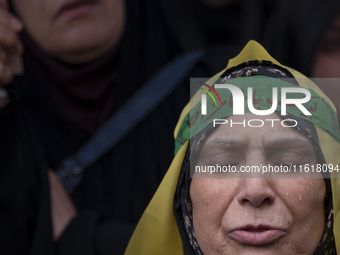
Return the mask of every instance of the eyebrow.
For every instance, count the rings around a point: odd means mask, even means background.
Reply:
[[[309,140],[305,139],[297,138],[279,138],[268,142],[268,145],[274,146],[279,145],[295,145],[312,146],[312,144]]]
[[[241,146],[246,144],[247,143],[241,140],[233,139],[226,139],[216,138],[212,140],[207,142],[206,145],[207,147],[212,145],[216,145],[233,146]]]

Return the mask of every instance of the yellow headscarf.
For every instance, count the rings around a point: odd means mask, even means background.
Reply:
[[[135,230],[126,250],[125,254],[130,255],[134,255],[139,254],[143,255],[162,254],[166,255],[183,254],[183,245],[175,220],[173,213],[173,202],[179,175],[189,142],[187,140],[179,149],[169,169],[154,196],[145,211]],[[269,61],[276,65],[289,70],[297,80],[300,86],[314,91],[331,105],[335,110],[334,106],[328,98],[316,85],[311,82],[303,82],[307,79],[297,79],[300,78],[307,78],[300,73],[288,67],[282,65],[268,54],[261,45],[254,41],[250,41],[241,52],[238,56],[230,60],[226,68],[210,79],[207,83],[212,84],[228,69],[253,60],[264,61]],[[340,165],[340,143],[332,136],[327,132],[316,126],[321,148],[327,164]],[[334,219],[334,233],[337,250],[340,250],[340,178],[332,178],[331,181],[333,197]],[[184,119],[190,110],[190,103],[184,109],[175,130],[174,135],[176,137]],[[192,98],[192,101],[199,100],[199,94]]]

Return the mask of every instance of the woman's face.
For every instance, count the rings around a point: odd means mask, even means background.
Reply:
[[[321,41],[316,57],[314,67],[312,71],[312,76],[320,78],[340,78],[340,15],[338,15],[331,24],[324,35]]]
[[[75,63],[83,63],[88,62],[97,58],[116,45],[119,41],[123,33],[125,20],[124,13],[124,0],[24,0],[13,0],[13,4],[16,11],[23,22],[26,30],[42,49],[48,53],[66,62]]]
[[[317,53],[314,65],[312,72],[312,77],[323,78],[340,78],[340,15],[338,15],[331,24],[331,25],[327,30],[322,39]],[[332,83],[328,85],[326,81],[317,83],[321,88],[331,100],[334,104],[338,112],[338,119],[340,122],[340,102],[339,98],[340,90],[339,82],[335,80],[330,82]]]
[[[193,223],[196,236],[203,253],[207,255],[214,254],[313,254],[321,238],[324,226],[324,199],[326,191],[324,180],[320,178],[270,178],[237,178],[198,178],[194,176],[190,188],[193,210]],[[272,123],[264,119],[279,119],[275,113],[270,116],[256,116],[249,113],[242,116],[234,116],[230,118],[235,122],[241,122],[253,119],[261,119],[266,123],[263,127],[257,128],[223,125],[219,126],[207,139],[202,148],[197,164],[198,166],[211,165],[235,165],[239,170],[241,166],[250,166],[294,164],[316,164],[316,156],[312,145],[307,138],[293,128],[283,127],[279,124],[271,127]]]

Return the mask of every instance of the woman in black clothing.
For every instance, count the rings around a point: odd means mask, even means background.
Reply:
[[[233,21],[247,4],[237,2],[222,9],[209,8],[201,2],[192,0],[193,5],[182,1],[100,0],[58,1],[52,0],[26,1],[14,0],[8,4],[4,1],[0,16],[2,37],[9,40],[4,46],[2,57],[7,65],[3,65],[3,74],[0,78],[2,84],[10,83],[6,88],[11,102],[0,110],[0,149],[2,162],[0,184],[0,219],[5,227],[1,228],[0,250],[12,254],[103,254],[118,254],[122,253],[136,223],[158,185],[170,161],[173,147],[171,134],[182,108],[189,97],[189,87],[179,86],[125,138],[96,162],[85,170],[80,184],[69,197],[52,171],[58,168],[65,157],[72,156],[102,125],[111,116],[163,65],[180,53],[223,42],[229,45],[238,45],[240,35]],[[209,76],[224,65],[225,60],[217,54],[207,54],[207,59],[198,64],[196,71],[200,76]],[[10,82],[12,75],[23,71],[20,62],[23,47],[24,74]],[[16,20],[5,11],[7,6],[23,21]],[[234,54],[233,47],[227,47],[227,52],[220,56]],[[214,19],[219,21],[216,27]]]

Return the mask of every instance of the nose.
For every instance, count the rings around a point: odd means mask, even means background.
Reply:
[[[261,178],[245,178],[241,180],[240,181],[240,189],[237,195],[237,199],[240,204],[243,205],[250,205],[257,208],[263,206],[272,204],[275,200],[275,194],[270,185],[269,184],[269,179]]]

